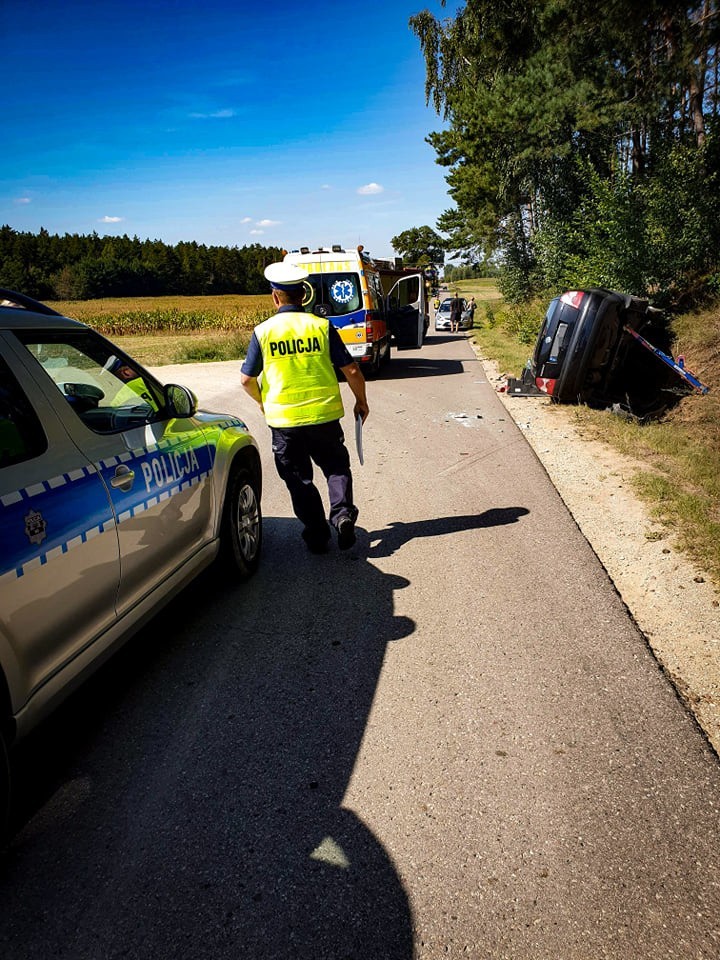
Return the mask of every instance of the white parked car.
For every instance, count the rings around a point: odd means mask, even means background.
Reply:
[[[451,306],[453,298],[447,298],[442,301],[435,314],[435,331],[451,330],[450,316]],[[462,297],[463,309],[459,325],[459,329],[467,330],[473,327],[473,320],[468,307],[467,301]]]

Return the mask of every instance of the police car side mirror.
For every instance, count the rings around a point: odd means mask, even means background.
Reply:
[[[182,386],[175,384],[169,384],[164,387],[165,406],[170,416],[182,418],[193,416],[197,412],[198,403],[197,398],[192,391]]]

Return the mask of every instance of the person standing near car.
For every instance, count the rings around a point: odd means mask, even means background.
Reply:
[[[313,462],[321,469],[327,481],[330,504],[329,523],[336,529],[339,549],[349,549],[355,542],[355,522],[359,513],[353,499],[353,484],[349,458],[340,421],[344,411],[336,369],[342,372],[355,397],[354,414],[365,422],[369,412],[364,377],[357,363],[352,359],[337,330],[329,319],[305,312],[302,305],[307,272],[297,265],[281,262],[268,265],[264,273],[271,286],[276,313],[255,328],[241,372],[241,383],[244,389],[260,406],[271,429],[273,454],[277,471],[289,490],[295,516],[303,523],[302,537],[312,553],[326,553],[331,534],[320,493],[313,482]]]
[[[456,291],[451,302],[450,309],[450,318],[451,332],[458,332],[464,305],[462,300]]]

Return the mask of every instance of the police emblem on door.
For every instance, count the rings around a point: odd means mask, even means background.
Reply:
[[[37,511],[31,510],[25,515],[25,532],[30,543],[38,545],[47,537],[46,530],[47,525],[41,513]]]

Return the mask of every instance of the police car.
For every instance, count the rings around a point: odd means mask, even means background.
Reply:
[[[9,795],[8,748],[37,724],[67,693],[219,554],[237,579],[247,579],[257,568],[261,547],[261,466],[257,444],[240,418],[198,411],[196,397],[183,386],[161,383],[104,337],[87,326],[13,291],[0,290],[0,807],[0,820],[6,815]]]

